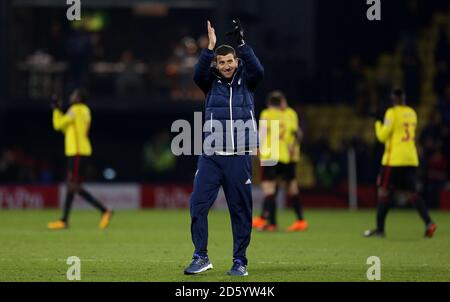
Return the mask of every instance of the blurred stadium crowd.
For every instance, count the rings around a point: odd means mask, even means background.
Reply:
[[[403,86],[408,94],[408,102],[418,111],[420,124],[417,140],[420,149],[422,191],[431,206],[437,206],[437,195],[444,186],[449,186],[450,160],[450,45],[450,11],[447,1],[399,0],[385,6],[382,25],[372,24],[365,19],[365,3],[346,6],[323,0],[319,1],[300,1],[296,4],[277,4],[288,15],[262,24],[265,16],[277,8],[269,1],[249,1],[249,5],[239,5],[239,1],[218,2],[198,1],[198,6],[183,8],[160,5],[101,8],[89,7],[79,22],[66,22],[65,7],[32,7],[10,4],[9,9],[14,13],[10,21],[11,41],[10,89],[6,104],[0,112],[0,183],[55,183],[64,179],[64,168],[62,137],[52,131],[48,98],[55,92],[65,95],[75,87],[86,87],[90,91],[93,114],[92,138],[95,151],[90,173],[91,181],[190,182],[195,168],[195,157],[173,157],[170,148],[171,141],[170,124],[177,118],[193,119],[193,111],[201,111],[203,95],[193,84],[192,73],[200,50],[207,42],[205,35],[206,18],[217,20],[219,30],[225,30],[227,17],[237,14],[248,27],[249,43],[253,43],[266,68],[267,78],[256,96],[258,112],[263,109],[265,94],[274,88],[286,91],[291,105],[298,111],[305,137],[302,146],[302,160],[298,167],[300,184],[306,188],[332,189],[347,181],[348,149],[356,151],[358,184],[374,184],[383,146],[376,144],[370,112],[384,110],[389,104],[389,93],[394,86]],[[293,15],[308,7],[315,16],[301,19],[300,34],[289,32],[289,5]]]

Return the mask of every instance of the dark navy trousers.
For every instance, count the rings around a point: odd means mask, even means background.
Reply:
[[[202,256],[207,256],[208,232],[208,214],[209,210],[215,201],[221,185],[224,191],[230,213],[231,219],[233,238],[233,258],[241,260],[247,266],[246,250],[250,242],[252,227],[252,222],[251,159],[251,155],[241,155],[227,156],[211,155],[213,156],[201,155],[198,161],[198,168],[194,182],[194,187],[190,202],[191,224],[191,232],[192,238],[195,248],[195,254]]]

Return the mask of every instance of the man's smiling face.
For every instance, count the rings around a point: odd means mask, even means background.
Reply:
[[[230,54],[224,55],[218,55],[216,59],[216,67],[222,76],[227,79],[231,79],[233,76],[238,66],[238,61],[236,57],[231,53]]]

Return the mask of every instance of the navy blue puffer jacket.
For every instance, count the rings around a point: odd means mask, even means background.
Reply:
[[[258,146],[258,137],[257,124],[254,111],[254,93],[258,84],[262,81],[264,74],[264,69],[260,62],[249,45],[243,45],[238,48],[239,65],[231,81],[223,78],[215,67],[211,67],[212,60],[214,59],[214,52],[207,49],[203,49],[195,69],[194,80],[197,85],[202,89],[206,96],[204,118],[206,122],[204,129],[204,152],[211,154],[217,151],[234,152],[239,152],[255,150]]]

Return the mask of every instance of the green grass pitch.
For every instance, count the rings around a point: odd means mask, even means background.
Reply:
[[[70,256],[78,256],[81,260],[81,281],[296,281],[367,281],[366,272],[369,267],[366,263],[368,256],[378,256],[381,260],[381,281],[450,281],[450,213],[432,211],[432,216],[438,224],[438,229],[433,239],[423,239],[424,228],[416,212],[408,210],[394,210],[389,214],[387,224],[387,239],[362,238],[362,232],[374,225],[375,211],[317,210],[306,210],[311,229],[304,233],[286,233],[284,229],[293,221],[293,213],[288,211],[279,213],[278,217],[282,230],[275,233],[265,233],[253,232],[251,244],[248,251],[249,263],[249,276],[244,279],[227,277],[226,272],[231,267],[232,247],[232,237],[228,211],[211,211],[209,218],[210,231],[208,252],[215,269],[198,276],[183,276],[183,269],[190,261],[193,249],[190,237],[190,221],[188,211],[173,210],[124,211],[116,213],[109,229],[103,232],[98,229],[99,214],[93,211],[74,211],[72,215],[71,228],[63,231],[48,231],[45,223],[60,216],[60,211],[0,211],[0,281],[66,281],[66,272],[69,266],[65,260]]]

